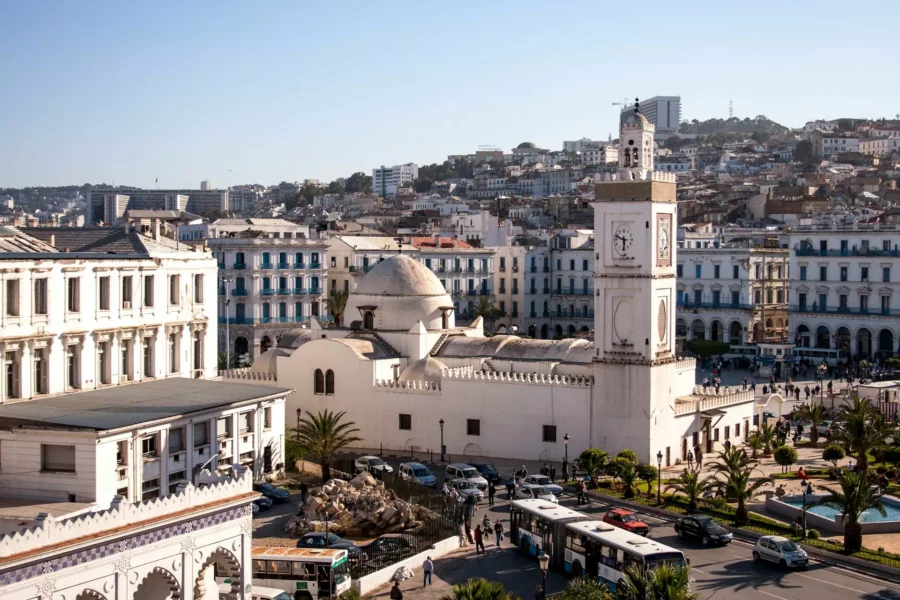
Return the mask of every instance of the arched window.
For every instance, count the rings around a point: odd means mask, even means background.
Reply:
[[[325,394],[325,378],[322,369],[316,369],[314,375],[314,394]]]
[[[335,387],[334,376],[333,370],[328,369],[325,374],[325,395],[333,395]]]
[[[630,167],[630,152],[628,148],[626,148],[624,152],[624,167]]]
[[[366,311],[364,315],[364,329],[370,330],[374,330],[374,313],[371,311]]]

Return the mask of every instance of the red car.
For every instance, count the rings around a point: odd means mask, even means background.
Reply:
[[[614,509],[607,512],[603,519],[603,522],[623,529],[632,533],[646,537],[649,533],[649,526],[641,521],[635,512],[625,509]]]

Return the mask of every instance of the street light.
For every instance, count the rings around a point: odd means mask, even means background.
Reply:
[[[538,560],[543,579],[542,580],[542,590],[546,598],[546,587],[547,577],[549,566],[550,558],[548,554],[542,551],[541,555],[538,558]]]
[[[441,418],[439,422],[440,430],[441,433],[440,460],[442,463],[445,459],[445,455],[444,434],[444,420]]]
[[[657,503],[661,505],[661,465],[663,457],[662,451],[658,451],[656,456],[658,464],[657,483],[658,483],[657,490]]]
[[[299,432],[301,420],[302,409],[298,408],[297,407],[296,412],[297,421],[296,432],[297,441],[299,444],[299,439],[300,435]]]
[[[807,494],[812,495],[813,493],[813,489],[811,483],[808,481],[806,485],[803,489],[803,497],[802,520],[802,538],[805,539],[807,534],[806,519],[806,500]]]
[[[562,471],[564,480],[568,482],[568,456],[567,452],[570,439],[569,433],[566,433],[563,438],[565,456]]]
[[[196,478],[203,469],[213,461],[221,457],[223,453],[219,452],[214,454],[204,463],[200,467],[196,469],[192,476],[192,483],[196,485]]]

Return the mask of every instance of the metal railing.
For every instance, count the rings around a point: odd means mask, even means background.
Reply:
[[[797,304],[789,306],[789,310],[793,312],[835,314],[851,314],[862,315],[885,316],[900,316],[900,309],[859,307],[843,306],[821,306],[817,304],[809,305],[804,305]]]

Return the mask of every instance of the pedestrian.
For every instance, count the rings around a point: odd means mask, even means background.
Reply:
[[[747,390],[748,388],[748,380],[746,376],[743,379],[743,390]]]
[[[689,469],[693,469],[693,465],[694,457],[693,452],[689,450],[686,458],[688,463]]]
[[[494,484],[491,480],[488,484],[489,507],[494,507],[494,500],[496,489]],[[487,518],[487,514],[486,516],[485,518]]]
[[[434,570],[434,565],[429,555],[423,563],[423,572],[424,580],[423,587],[431,584],[432,580],[432,574]]]
[[[800,397],[801,391],[799,387],[800,386],[795,386],[794,390],[795,394],[796,401],[798,402],[800,401]]]
[[[750,388],[753,393],[755,394],[756,388],[756,382],[751,382]]]
[[[460,547],[464,547],[468,546],[467,535],[466,529],[464,524],[460,522],[459,529]]]
[[[806,385],[804,389],[806,398],[807,402],[808,401],[810,397],[810,389],[808,385]]]
[[[467,512],[469,516],[473,516],[476,511],[477,507],[477,500],[474,494],[469,494],[466,498]]]
[[[494,525],[494,531],[496,538],[496,545],[500,546],[503,539],[504,529],[500,519],[497,519]]]
[[[538,584],[535,591],[534,596],[535,600],[545,600],[546,596],[544,591],[541,585],[539,584]]]
[[[480,553],[486,553],[483,541],[483,534],[480,525],[477,525],[474,531],[474,537],[476,549],[476,556]]]
[[[511,500],[515,485],[513,480],[509,480],[506,482],[506,486],[507,496],[506,500],[509,501]]]
[[[585,497],[585,493],[586,489],[584,479],[579,480],[577,488],[577,504],[580,505],[584,503]]]
[[[394,580],[394,584],[390,592],[390,600],[403,600],[403,594],[399,587],[399,582]]]
[[[489,531],[491,527],[489,516],[486,513],[482,522],[482,527],[485,532]]]
[[[301,481],[299,488],[300,493],[301,497],[301,503],[305,505],[308,495],[308,487],[305,482]]]
[[[556,481],[556,469],[555,465],[551,465],[550,468],[550,477],[552,481]]]
[[[703,454],[699,446],[696,449],[696,456],[697,466],[698,470],[702,468]]]

